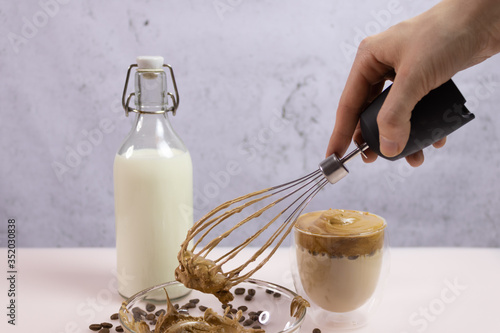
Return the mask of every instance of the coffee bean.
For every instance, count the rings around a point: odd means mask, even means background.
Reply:
[[[241,323],[242,322],[246,319],[245,318],[244,316],[241,316],[238,321],[239,322]]]
[[[175,304],[174,307],[176,310],[179,309],[180,305],[179,307],[179,304]]]
[[[161,314],[165,314],[167,312],[163,309],[161,309],[157,311],[156,310],[155,315],[159,317]]]
[[[244,299],[247,301],[251,301],[253,298],[253,296],[251,295],[246,295]]]
[[[208,307],[201,305],[200,304],[199,309],[200,311],[205,312],[208,308]]]
[[[257,314],[257,312],[253,311],[252,311],[247,314],[250,316],[258,315]]]
[[[250,315],[250,319],[252,319],[254,321],[258,321],[259,317],[260,316],[256,314],[251,316]]]
[[[156,318],[155,314],[151,313],[149,313],[146,317],[145,316],[146,320],[154,320]]]
[[[232,304],[228,303],[229,304],[222,304],[221,306],[223,310],[224,308],[224,311],[227,307],[232,308]]]
[[[315,328],[315,330],[314,328],[312,332],[315,333],[321,333],[321,330],[319,328]]]
[[[266,289],[266,293],[269,294],[273,294],[274,292],[274,291],[270,289]]]
[[[260,316],[264,311],[260,310],[255,313]]]
[[[276,292],[276,293],[273,294],[273,297],[277,298],[281,297],[281,293]]]
[[[146,306],[146,311],[151,312],[153,312],[156,308],[156,306],[155,305],[151,303],[147,303]]]
[[[101,329],[102,328],[101,324],[91,324],[89,327],[89,329],[93,331],[97,331]]]
[[[124,330],[122,326],[120,325],[121,326],[118,326],[114,329],[118,332],[124,332]]]
[[[119,319],[119,314],[117,313],[115,313],[111,315],[110,318],[111,320],[115,320]]]
[[[99,333],[109,333],[110,332],[109,328],[102,328],[100,331],[99,329]]]
[[[138,314],[139,316],[143,316],[147,315],[147,312],[142,309],[138,307],[134,307],[133,309],[132,307],[132,313],[134,314]]]
[[[360,256],[358,255],[351,255],[353,256],[348,256],[349,261],[350,260],[354,260],[358,258]]]
[[[152,326],[156,325],[157,321],[155,318],[154,320],[150,321],[150,325],[154,325]]]
[[[255,322],[253,321],[254,320],[248,319],[243,322],[243,326],[248,326],[253,324]]]
[[[243,305],[241,306],[240,307],[239,305],[238,310],[242,310],[240,311],[244,312],[248,310],[248,307]]]
[[[230,313],[235,314],[239,311],[238,310],[233,308],[231,308],[230,311]]]
[[[228,313],[229,314],[224,315],[230,319],[233,319],[233,316],[232,315]]]
[[[112,328],[113,326],[113,324],[107,322],[103,322],[102,324],[101,322],[101,326],[104,328]]]
[[[257,325],[252,326],[253,329],[261,329],[261,326]]]
[[[256,290],[254,289],[249,289],[248,291],[248,295],[254,296],[256,294]]]
[[[236,288],[234,292],[237,295],[243,295],[245,292],[245,288]]]
[[[189,303],[184,304],[182,307],[182,308],[187,309],[196,308],[196,304],[188,302]]]
[[[198,299],[192,299],[190,300],[189,301],[189,302],[195,304],[197,304],[201,301]]]

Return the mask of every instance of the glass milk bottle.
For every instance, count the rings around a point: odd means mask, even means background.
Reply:
[[[192,224],[193,196],[192,164],[189,152],[182,141],[172,128],[167,115],[168,111],[175,115],[179,100],[174,75],[171,67],[163,64],[163,57],[137,57],[137,64],[129,66],[122,101],[127,117],[129,112],[136,113],[134,125],[115,156],[114,165],[114,184],[118,291],[124,297],[129,297],[139,291],[160,283],[175,280],[174,271],[178,265],[177,256],[180,246]],[[136,66],[135,91],[125,100],[130,72]],[[169,69],[175,91],[175,95],[167,91],[165,67]],[[178,290],[169,290],[169,297],[174,298],[182,296],[188,291],[181,285]],[[135,109],[128,106],[132,96],[135,96]],[[166,105],[171,98],[173,106]]]

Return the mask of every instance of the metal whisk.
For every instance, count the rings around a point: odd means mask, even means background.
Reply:
[[[368,148],[368,144],[363,144],[340,160],[335,154],[320,162],[319,169],[303,177],[293,181],[245,195],[229,201],[217,207],[204,216],[190,229],[178,255],[180,265],[176,271],[176,278],[188,287],[206,292],[213,293],[225,304],[234,298],[228,289],[248,278],[263,266],[276,251],[290,233],[297,218],[312,199],[327,184],[336,182],[349,173],[344,164]],[[208,254],[227,237],[247,223],[259,217],[267,211],[285,202],[284,208],[278,210],[277,214],[269,219],[257,232],[235,247],[217,259],[211,260],[207,258]],[[266,240],[261,247],[256,250],[252,257],[236,267],[225,272],[222,267],[236,257],[240,251],[256,240],[259,236]],[[229,218],[244,211],[251,211],[236,224],[232,224],[230,229],[220,233],[214,232],[217,236],[205,245],[200,245],[217,227]],[[277,225],[275,232],[268,238],[263,236],[266,230],[282,216],[286,216],[285,220]],[[249,265],[257,260],[262,255],[263,259],[250,269]],[[264,255],[262,254],[274,244],[271,251]],[[188,245],[194,241],[193,247]],[[194,242],[195,236],[199,238]]]
[[[344,164],[365,151],[368,147],[381,157],[391,160],[395,160],[412,154],[440,140],[474,119],[474,115],[464,106],[465,100],[453,82],[449,80],[420,100],[412,111],[410,136],[406,145],[401,154],[389,158],[380,153],[379,146],[379,133],[376,119],[382,105],[389,92],[390,87],[383,91],[360,115],[360,125],[362,137],[366,142],[341,159],[333,155],[320,162],[319,169],[300,179],[243,196],[227,202],[214,209],[195,224],[182,245],[178,257],[180,265],[176,270],[176,279],[191,288],[214,294],[225,304],[234,298],[229,291],[231,287],[251,276],[268,261],[291,231],[297,218],[312,199],[329,182],[334,184],[349,173]],[[215,260],[208,259],[207,255],[230,234],[279,205],[283,205],[284,209],[278,209],[278,214],[264,219],[270,221],[239,245]],[[240,252],[259,237],[266,240],[253,256],[235,268],[224,272],[223,268],[229,261],[238,262],[235,258]],[[220,224],[245,210],[251,212],[246,217],[234,224],[225,232],[217,233],[216,229]],[[274,224],[277,229],[267,240],[263,234]],[[201,243],[204,238],[209,239],[209,235],[212,231],[218,235],[202,247]],[[283,215],[286,216],[284,223],[274,223]],[[267,256],[262,253],[275,244]],[[260,262],[255,263],[262,254],[264,258]],[[194,242],[193,246],[188,250],[190,242]],[[195,236],[200,238],[194,243]],[[201,247],[199,251],[195,252],[198,246]],[[255,267],[249,267],[253,262]],[[263,203],[263,207],[257,208]]]

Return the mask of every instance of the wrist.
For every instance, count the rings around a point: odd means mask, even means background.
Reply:
[[[476,41],[476,52],[475,56],[478,58],[488,58],[500,52],[500,0],[446,0],[442,2],[452,3],[456,10],[456,19],[459,20],[461,16],[464,20],[462,23],[464,27],[468,27],[470,29],[472,36]]]
[[[480,3],[483,3],[483,7],[484,13],[483,17],[478,16],[479,23],[486,32],[487,30],[487,43],[485,52],[486,52],[488,57],[496,54],[500,52],[500,0],[481,0]]]

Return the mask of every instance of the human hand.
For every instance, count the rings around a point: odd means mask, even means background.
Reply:
[[[380,151],[387,157],[397,156],[404,148],[409,137],[411,112],[418,101],[430,91],[447,81],[457,72],[479,63],[500,51],[500,0],[444,0],[429,10],[416,17],[398,24],[379,34],[366,38],[361,42],[338,106],[335,125],[327,150],[327,156],[334,153],[343,157],[353,137],[356,142],[362,142],[358,119],[361,112],[382,90],[386,80],[395,81],[377,117],[380,136]],[[419,151],[405,158],[412,167],[422,165],[424,158],[423,152]],[[365,162],[373,162],[378,155],[368,150]],[[446,138],[433,144],[438,148],[444,145]]]

